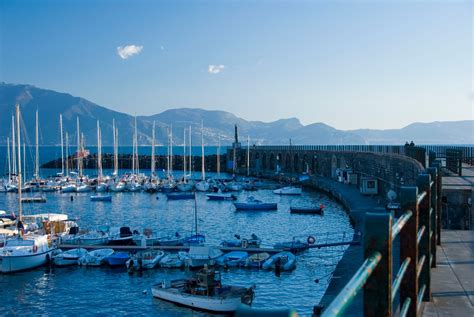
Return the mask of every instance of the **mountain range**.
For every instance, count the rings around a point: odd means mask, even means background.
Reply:
[[[140,146],[151,144],[152,124],[156,121],[156,138],[158,144],[167,144],[168,128],[172,126],[174,144],[182,144],[184,129],[192,126],[193,145],[199,145],[201,136],[201,121],[204,126],[203,132],[205,145],[217,145],[219,138],[222,145],[230,145],[234,139],[234,123],[239,127],[240,142],[245,143],[247,134],[251,139],[251,144],[269,144],[276,145],[292,143],[296,145],[317,144],[323,145],[332,144],[403,144],[407,141],[413,141],[417,144],[474,144],[474,120],[424,123],[414,123],[400,129],[379,130],[365,129],[345,131],[336,129],[324,123],[316,123],[304,125],[296,118],[282,119],[271,122],[248,121],[224,111],[214,111],[192,108],[170,109],[152,116],[137,116],[138,137]],[[112,123],[114,119],[119,131],[119,145],[132,145],[135,117],[127,114],[108,109],[85,99],[68,94],[40,88],[31,85],[0,83],[0,144],[6,144],[7,137],[11,136],[11,117],[14,113],[15,104],[20,104],[24,129],[28,135],[27,143],[34,144],[35,112],[39,112],[40,145],[56,145],[60,143],[59,114],[62,114],[64,130],[69,133],[69,144],[76,144],[76,118],[79,117],[81,132],[84,133],[86,146],[97,144],[96,121],[100,120],[103,145],[112,145]]]

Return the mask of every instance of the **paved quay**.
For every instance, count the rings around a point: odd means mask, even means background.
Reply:
[[[365,213],[369,211],[377,211],[375,210],[384,206],[379,197],[373,197],[361,195],[357,186],[340,183],[327,178],[317,177],[312,177],[312,183],[314,187],[336,198],[347,210],[356,232],[362,232],[365,219]],[[319,304],[325,307],[327,307],[354,274],[363,262],[363,247],[355,245],[349,247],[336,267],[329,285],[324,295]],[[362,291],[346,311],[345,315],[350,316],[363,316],[363,310]]]
[[[474,231],[446,230],[441,231],[441,246],[438,246],[437,255],[437,267],[431,270],[432,278],[432,301],[424,304],[423,317],[464,316],[474,316]]]

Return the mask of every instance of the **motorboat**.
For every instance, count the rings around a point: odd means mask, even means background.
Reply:
[[[242,304],[251,305],[254,298],[254,292],[255,286],[245,287],[226,285],[221,283],[220,271],[209,270],[206,268],[197,273],[196,278],[182,279],[162,282],[157,284],[152,287],[152,295],[156,298],[160,299],[191,308],[220,313],[233,313]]]
[[[126,263],[130,258],[130,256],[128,252],[114,252],[114,253],[110,255],[105,259],[109,265],[110,266],[122,266],[126,265]]]
[[[302,188],[293,186],[285,186],[287,187],[280,188],[273,191],[274,194],[283,195],[301,195],[302,193]]]
[[[283,251],[272,256],[267,260],[263,263],[262,268],[267,270],[274,269],[277,267],[284,271],[288,271],[293,270],[296,266],[296,256],[292,253],[287,251]]]
[[[269,254],[265,252],[260,252],[262,253],[256,253],[249,256],[245,261],[244,265],[245,267],[254,268],[261,268],[264,262],[269,258],[270,258],[270,254]]]
[[[247,200],[246,202],[234,202],[234,207],[235,205],[236,210],[250,210],[254,211],[273,210],[277,210],[277,203],[265,203],[260,200],[256,199],[252,196],[250,196]]]
[[[170,253],[165,255],[159,262],[160,267],[167,268],[182,268],[184,265],[184,260],[186,256],[187,252],[180,252],[178,253]]]
[[[134,241],[133,240],[133,234],[130,228],[131,227],[120,227],[116,233],[109,234],[109,245],[135,245]]]
[[[205,235],[203,234],[194,234],[183,239],[182,241],[185,246],[198,245],[202,245],[205,241]]]
[[[108,243],[109,237],[107,233],[101,230],[97,231],[92,231],[84,233],[80,233],[78,226],[70,228],[68,233],[60,236],[61,242],[62,244],[73,245],[82,245],[86,246],[101,245],[107,245]]]
[[[95,196],[90,196],[91,201],[98,202],[110,202],[112,200],[112,196],[110,195],[93,195]]]
[[[211,193],[206,195],[208,199],[208,200],[217,201],[221,201],[230,200],[232,201],[237,200],[237,196],[233,195],[235,194],[226,193],[222,193],[220,190],[216,193]]]
[[[168,200],[181,200],[194,199],[195,196],[194,193],[178,192],[176,193],[168,193],[167,196]]]
[[[47,200],[45,196],[43,195],[39,195],[41,196],[23,197],[21,198],[21,202],[24,203],[46,203]]]
[[[4,246],[1,250],[0,257],[0,272],[5,273],[9,273],[26,270],[45,265],[50,260],[55,249],[52,247],[47,235],[27,234],[21,237],[11,238],[6,240]]]
[[[126,263],[127,268],[131,269],[132,267],[136,270],[145,269],[152,269],[156,267],[160,262],[160,261],[165,255],[164,251],[158,250],[146,250],[144,251],[140,251],[133,255],[131,257]]]
[[[143,246],[154,246],[159,245],[159,241],[160,237],[152,232],[152,230],[147,228],[143,230],[143,234],[140,234],[137,229],[133,231],[133,240],[136,245]]]
[[[53,256],[53,263],[57,266],[64,266],[77,265],[80,258],[88,253],[87,249],[81,248],[76,248],[66,251],[65,251]]]
[[[233,267],[237,267],[244,264],[246,259],[248,258],[248,252],[240,251],[233,251],[231,252],[223,255],[216,259],[216,261],[217,265],[224,266]]]
[[[254,234],[251,235],[251,238],[247,239],[242,239],[241,240],[240,235],[235,235],[236,240],[224,240],[221,244],[222,246],[229,247],[253,248],[259,248],[261,243],[261,240]]]
[[[309,243],[300,241],[301,240],[292,240],[292,241],[277,243],[274,246],[275,249],[281,249],[286,251],[290,251],[296,253],[304,251],[308,249],[309,247]]]
[[[319,215],[324,215],[324,208],[322,205],[318,207],[290,207],[290,213],[295,214],[300,214]]]
[[[106,258],[107,258],[114,253],[114,250],[109,248],[104,248],[106,249],[98,249],[87,253],[79,259],[78,264],[86,266],[100,266],[106,263]]]
[[[161,246],[182,246],[184,243],[184,239],[178,234],[180,233],[175,233],[175,235],[173,236],[163,236],[158,238],[157,240],[157,244]]]
[[[223,254],[221,250],[215,247],[204,245],[202,246],[191,246],[187,255],[185,259],[185,266],[191,268],[195,268],[202,267],[205,265],[215,265],[215,260]]]

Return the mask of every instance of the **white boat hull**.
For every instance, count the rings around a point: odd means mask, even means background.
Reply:
[[[3,273],[9,273],[31,269],[45,265],[51,257],[52,252],[52,248],[51,250],[35,254],[30,255],[10,256],[5,255],[0,258],[0,271]]]

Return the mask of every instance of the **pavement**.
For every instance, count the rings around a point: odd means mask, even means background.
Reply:
[[[474,316],[474,231],[448,230],[441,231],[441,246],[438,246],[437,255],[437,267],[431,270],[432,278],[432,301],[424,303],[424,307],[422,316],[427,317],[462,316]]]

